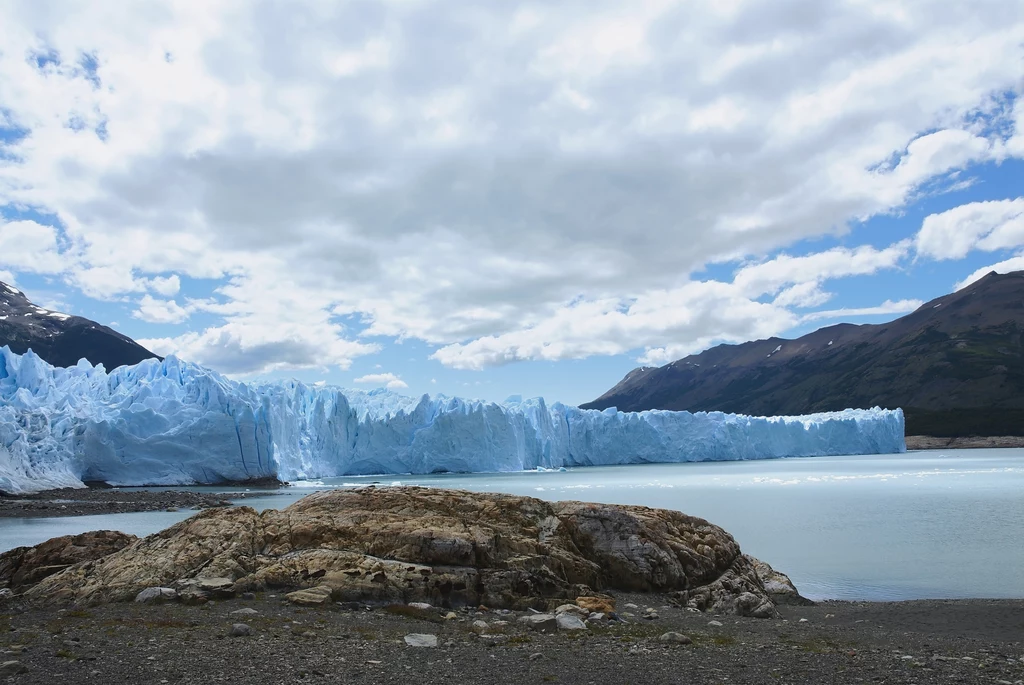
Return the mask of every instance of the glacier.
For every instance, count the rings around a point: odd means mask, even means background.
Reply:
[[[287,481],[348,475],[515,471],[580,466],[905,452],[902,410],[851,410],[794,417],[755,417],[714,412],[584,410],[559,403],[513,397],[501,403],[442,396],[406,397],[387,390],[361,391],[292,381],[248,383],[232,380],[202,366],[170,357],[107,371],[84,360],[70,368],[52,367],[30,351],[20,356],[3,346],[0,350],[0,492],[23,493],[61,487],[82,487],[86,481],[102,481],[119,486],[209,484],[273,477]]]

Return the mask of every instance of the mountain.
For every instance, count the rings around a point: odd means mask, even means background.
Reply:
[[[82,358],[111,370],[119,366],[135,364],[145,359],[159,357],[131,339],[107,327],[85,318],[54,312],[35,305],[17,288],[0,282],[0,347],[9,346],[12,352],[21,354],[30,349],[51,365],[64,367],[73,366]]]
[[[958,437],[972,435],[1024,435],[1024,271],[1000,275],[993,272],[962,290],[928,302],[913,313],[882,325],[840,324],[823,328],[794,340],[773,338],[736,345],[720,345],[660,367],[636,368],[604,395],[580,408],[601,409],[615,406],[621,411],[660,409],[699,411],[717,410],[754,415],[789,415],[856,407],[904,408],[907,434]]]

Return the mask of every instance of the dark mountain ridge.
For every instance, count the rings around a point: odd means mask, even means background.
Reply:
[[[794,340],[772,338],[735,345],[720,345],[663,366],[636,369],[596,401],[580,406],[598,409],[614,406],[623,411],[662,409],[698,411],[716,410],[756,415],[791,415],[858,407],[904,408],[908,434],[956,437],[971,435],[1024,435],[1024,271],[1001,275],[993,272],[962,290],[930,301],[911,313],[886,324],[841,324],[825,327]]]
[[[107,327],[86,318],[59,313],[35,305],[17,288],[0,282],[0,347],[7,345],[15,353],[22,354],[30,349],[51,365],[64,367],[73,366],[83,357],[94,365],[101,364],[108,370],[124,365],[135,364],[145,359],[159,357],[131,339]]]

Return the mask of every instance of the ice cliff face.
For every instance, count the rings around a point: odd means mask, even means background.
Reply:
[[[718,413],[596,411],[515,398],[500,404],[441,396],[409,398],[383,390],[368,392],[309,386],[296,382],[248,384],[233,381],[205,368],[170,357],[107,371],[83,361],[71,368],[53,368],[30,351],[21,357],[0,347],[0,491],[17,492],[82,485],[82,481],[105,481],[116,485],[213,483],[275,476],[285,480],[358,474],[510,471],[571,466],[903,452],[904,419],[901,410],[855,410],[798,417],[751,417]]]

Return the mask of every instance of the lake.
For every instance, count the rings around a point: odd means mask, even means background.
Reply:
[[[896,600],[922,598],[1024,598],[1024,449],[921,451],[907,454],[577,468],[564,471],[408,476],[349,477],[298,484],[244,501],[259,509],[284,507],[313,490],[359,486],[371,483],[420,485],[529,495],[550,500],[572,499],[671,508],[708,519],[733,534],[744,550],[790,575],[800,592],[813,599]],[[38,519],[0,519],[0,550],[37,543],[54,536],[110,527],[138,535],[150,534],[188,516],[190,512],[149,512],[82,517]],[[242,489],[200,487],[190,490],[236,492]]]

